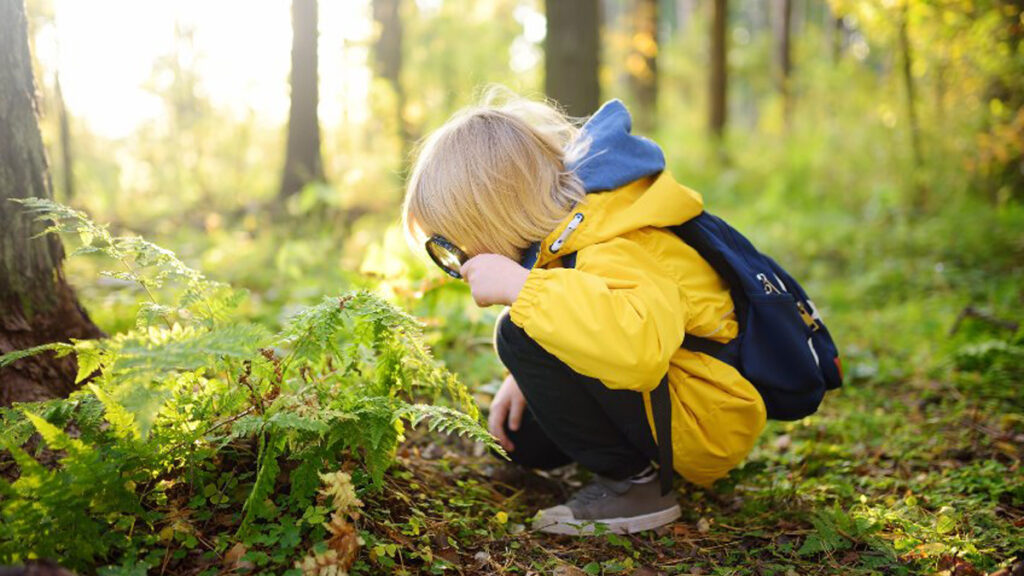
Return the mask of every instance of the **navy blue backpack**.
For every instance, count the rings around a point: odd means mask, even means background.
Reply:
[[[768,418],[779,420],[798,420],[815,412],[827,390],[838,388],[842,383],[841,364],[835,343],[803,288],[771,258],[759,252],[743,235],[716,216],[705,212],[685,223],[669,228],[703,257],[729,285],[736,312],[739,331],[737,337],[726,344],[686,334],[682,348],[707,354],[733,366],[758,390],[765,404]],[[574,268],[576,253],[563,256],[563,266]]]
[[[838,388],[842,383],[841,363],[836,345],[804,289],[771,258],[761,253],[741,234],[718,217],[705,212],[672,230],[703,257],[729,285],[736,310],[739,332],[735,339],[725,344],[690,336],[684,338],[683,347],[707,353],[735,367],[759,392],[765,403],[768,419],[796,420],[814,413],[827,390]]]
[[[761,253],[740,233],[716,216],[704,212],[694,218],[670,229],[702,256],[728,284],[735,307],[739,329],[737,337],[726,344],[690,335],[685,336],[681,347],[710,355],[735,367],[759,392],[765,404],[768,418],[780,420],[796,420],[815,413],[827,390],[839,388],[842,383],[841,363],[836,345],[803,288],[771,258]],[[652,408],[657,438],[670,438],[671,431],[667,375],[651,394]],[[672,455],[671,442],[659,442],[662,493],[667,493],[671,486]],[[574,268],[576,253],[562,257],[563,267]]]

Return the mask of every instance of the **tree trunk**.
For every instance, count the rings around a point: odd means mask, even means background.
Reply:
[[[545,43],[545,89],[548,96],[562,105],[568,114],[575,116],[584,116],[595,112],[600,103],[599,75],[599,35],[600,17],[598,0],[546,0],[547,32]]]
[[[73,338],[97,338],[103,333],[91,322],[64,278],[61,264],[65,253],[59,238],[53,235],[38,236],[44,227],[22,212],[21,206],[9,200],[29,197],[52,198],[51,182],[37,119],[36,88],[32,70],[23,0],[0,0],[0,54],[4,54],[4,63],[0,68],[0,354],[41,344]],[[77,367],[73,356],[56,360],[51,353],[24,359],[0,371],[0,405],[63,396],[73,390]]]
[[[792,104],[791,81],[792,71],[791,48],[791,30],[792,0],[775,0],[776,18],[776,58],[777,62],[776,75],[776,82],[778,90],[783,102],[783,116],[785,127],[789,127],[792,116]]]
[[[411,142],[410,130],[405,121],[404,111],[406,102],[406,94],[401,81],[401,75],[403,60],[403,24],[401,16],[402,0],[372,0],[373,18],[379,28],[379,33],[375,46],[375,64],[376,74],[390,84],[395,97],[395,118],[402,143],[403,159],[408,158],[409,146]]]
[[[913,63],[913,54],[909,39],[908,22],[908,12],[906,4],[904,4],[899,18],[899,41],[902,53],[902,75],[905,87],[907,112],[915,168],[920,168],[923,163],[923,156],[920,138],[915,84],[912,73]]]
[[[658,78],[657,74],[658,28],[659,23],[658,0],[633,0],[631,52],[627,61],[630,83],[636,105],[635,115],[637,128],[643,132],[648,132],[654,128],[657,111]]]
[[[713,0],[712,9],[711,49],[709,105],[709,128],[713,136],[718,139],[722,137],[727,119],[727,31],[728,5],[727,0]]]
[[[320,143],[320,133],[317,113],[318,103],[318,60],[317,56],[318,24],[317,0],[292,0],[292,19],[293,31],[290,80],[291,96],[286,155],[280,192],[282,198],[295,194],[311,181],[324,181]]]
[[[841,60],[846,42],[846,26],[842,16],[836,15],[832,23],[831,39],[832,59],[834,64],[838,64]]]
[[[63,202],[70,205],[73,200],[74,194],[73,155],[72,153],[69,121],[66,107],[62,92],[59,75],[55,79],[55,96],[59,120],[59,132],[64,188],[64,195]]]

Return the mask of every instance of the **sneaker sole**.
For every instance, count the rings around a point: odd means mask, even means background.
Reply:
[[[541,526],[535,520],[533,528],[538,531],[552,534],[573,535],[593,535],[597,525],[604,525],[609,533],[628,534],[654,529],[674,521],[681,516],[681,510],[679,505],[675,505],[667,509],[639,516],[614,518],[595,520],[554,520]]]

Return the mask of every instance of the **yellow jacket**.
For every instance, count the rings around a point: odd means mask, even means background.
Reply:
[[[737,335],[737,325],[727,284],[697,252],[664,227],[683,223],[703,211],[700,194],[676,182],[667,170],[610,191],[589,194],[541,244],[541,252],[510,312],[511,319],[544,348],[579,373],[601,380],[609,388],[634,390],[643,393],[649,426],[654,430],[649,394],[668,372],[670,386],[674,467],[684,478],[702,486],[724,476],[747,456],[765,424],[766,409],[756,389],[732,367],[711,357],[680,348],[686,333],[726,343]],[[578,214],[583,216],[576,229],[565,234],[564,244],[553,253],[551,248]],[[576,269],[561,268],[561,256],[577,252]]]

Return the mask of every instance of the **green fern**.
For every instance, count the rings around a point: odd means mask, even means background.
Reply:
[[[0,564],[20,562],[32,556],[60,557],[69,567],[87,571],[128,558],[143,559],[161,547],[160,530],[182,522],[173,507],[188,501],[193,516],[211,515],[210,505],[243,511],[224,538],[247,538],[283,517],[300,517],[315,508],[319,475],[353,465],[364,486],[380,486],[408,425],[426,424],[430,430],[461,435],[501,452],[500,447],[481,424],[475,403],[466,388],[431,357],[416,319],[366,290],[328,298],[295,314],[277,334],[241,318],[235,310],[246,295],[187,267],[175,254],[140,238],[116,236],[75,210],[44,200],[23,200],[26,210],[48,223],[47,231],[73,235],[81,241],[74,253],[106,256],[116,267],[103,273],[135,283],[141,298],[135,328],[106,339],[49,344],[0,356],[0,368],[44,350],[77,357],[80,389],[68,398],[0,410],[0,459],[6,454],[21,471],[17,481],[0,484]],[[23,448],[38,433],[47,451],[31,453]],[[52,465],[39,464],[45,454]]]
[[[465,437],[480,443],[504,456],[508,456],[503,449],[486,430],[481,429],[477,420],[464,413],[445,406],[422,404],[411,404],[403,407],[400,411],[402,416],[408,419],[412,426],[416,426],[427,419],[429,430]]]
[[[64,356],[74,351],[74,346],[70,344],[57,342],[59,343],[51,343],[40,345],[25,349],[17,350],[11,352],[0,356],[0,368],[6,367],[21,359],[36,355],[48,351],[56,351],[58,356]]]

